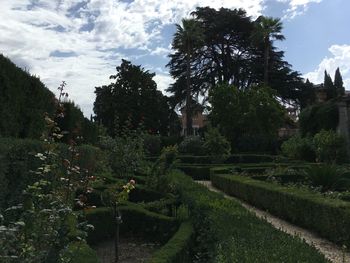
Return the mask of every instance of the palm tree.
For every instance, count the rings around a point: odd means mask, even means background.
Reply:
[[[259,16],[256,21],[256,35],[259,36],[261,42],[262,39],[264,46],[264,83],[267,87],[269,78],[268,79],[269,59],[269,55],[273,40],[283,40],[285,39],[284,35],[281,34],[283,27],[282,23],[279,18],[275,18],[262,16]]]
[[[191,91],[191,63],[193,55],[197,47],[202,43],[203,37],[203,32],[198,21],[194,19],[182,19],[182,25],[176,24],[177,29],[173,41],[173,49],[177,50],[184,55],[186,62],[186,128],[187,126],[186,132],[187,136],[192,134],[192,113],[191,102],[192,98]]]

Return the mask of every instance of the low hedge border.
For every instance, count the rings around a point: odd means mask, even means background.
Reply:
[[[178,223],[176,219],[160,214],[149,211],[136,204],[129,204],[126,206],[122,206],[119,208],[122,215],[123,222],[120,226],[121,233],[124,233],[136,235],[140,235],[151,240],[156,240],[162,242],[167,241],[176,230]],[[107,207],[102,207],[84,211],[88,222],[94,226],[94,230],[89,233],[88,238],[88,244],[95,244],[103,240],[113,237],[116,230],[116,223],[115,225],[113,210]]]
[[[149,263],[192,263],[190,252],[190,248],[191,248],[194,231],[192,224],[189,222],[183,222],[180,226],[178,230],[174,235],[164,246],[154,253]]]
[[[207,188],[196,183],[190,177],[175,171],[171,176],[173,183],[180,195],[182,201],[189,209],[189,214],[195,230],[195,239],[193,247],[194,258],[199,262],[231,262],[235,263],[242,262],[253,263],[258,262],[281,263],[279,262],[290,263],[300,262],[319,263],[323,263],[328,262],[321,253],[314,248],[308,245],[298,237],[293,237],[272,227],[272,226],[263,220],[258,218],[250,212],[245,209],[237,202],[233,200],[227,199],[221,194],[211,192]]]
[[[320,194],[292,187],[285,187],[266,182],[259,181],[246,177],[235,175],[225,175],[213,174],[211,178],[213,185],[228,194],[233,195],[257,207],[267,210],[277,216],[285,219],[297,225],[314,231],[326,238],[338,244],[343,245],[350,246],[350,203],[334,199],[326,198]]]

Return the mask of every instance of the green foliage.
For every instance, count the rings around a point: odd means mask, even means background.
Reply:
[[[313,192],[309,190],[305,190],[294,187],[285,187],[265,182],[255,180],[248,177],[244,177],[235,175],[213,175],[211,179],[214,186],[220,189],[229,195],[233,195],[259,208],[264,209],[277,216],[285,219],[297,225],[314,231],[326,238],[341,245],[350,245],[350,207],[348,203],[343,201],[324,197],[322,194]],[[309,263],[314,261],[305,261]]]
[[[133,174],[142,167],[144,160],[145,154],[143,137],[140,130],[132,130],[124,129],[124,133],[114,138],[109,136],[105,136],[100,138],[99,146],[103,149],[108,151],[109,157],[109,164],[112,169],[114,174],[118,177],[126,177],[131,174]]]
[[[263,83],[265,73],[269,72],[269,84],[271,88],[277,91],[278,96],[286,100],[292,99],[298,103],[303,99],[305,86],[298,72],[292,70],[290,64],[283,59],[284,52],[279,50],[273,45],[272,40],[284,38],[281,32],[282,27],[281,22],[277,19],[263,17],[254,21],[247,14],[243,9],[232,9],[224,8],[216,9],[208,7],[199,7],[192,13],[191,24],[196,24],[195,30],[178,30],[174,35],[173,42],[175,42],[169,63],[170,73],[175,80],[174,84],[169,87],[168,92],[172,92],[174,102],[181,105],[185,101],[188,87],[186,80],[188,76],[188,53],[191,52],[190,69],[191,96],[206,94],[208,89],[222,83],[231,83],[241,90],[249,90],[257,83]],[[192,44],[189,50],[185,48],[190,39]],[[260,41],[251,41],[258,38]],[[181,45],[177,45],[180,41]]]
[[[0,54],[0,112],[1,116],[0,123],[0,136],[4,137],[31,138],[39,138],[45,127],[45,123],[43,117],[45,112],[53,114],[55,107],[55,101],[54,94],[46,88],[39,78],[32,76],[28,73],[17,67],[11,61]]]
[[[330,76],[325,69],[324,76],[324,81],[323,85],[327,93],[327,99],[332,99],[336,97],[337,97],[337,90],[333,83],[333,82]]]
[[[97,256],[96,252],[85,243],[83,242],[73,242],[69,244],[65,250],[61,252],[60,259],[58,263],[98,263],[100,262],[98,257]]]
[[[322,130],[314,136],[313,141],[315,148],[317,160],[323,162],[332,163],[337,162],[335,163],[340,163],[344,162],[348,160],[346,145],[346,142],[343,136],[340,135],[333,131],[328,131]]]
[[[205,140],[204,145],[203,145],[207,153],[211,156],[212,156],[214,162],[218,162],[222,161],[226,159],[230,153],[231,149],[230,144],[224,136],[222,136],[217,128],[209,128],[207,132],[205,134]]]
[[[292,263],[297,262],[328,262],[317,250],[309,246],[297,237],[292,237],[274,228],[268,223],[256,217],[245,209],[237,202],[226,198],[220,194],[212,192],[197,183],[193,182],[189,177],[175,172],[172,176],[176,188],[179,192],[182,202],[188,207],[195,231],[195,242],[193,246],[194,258],[193,262],[256,262],[258,258],[260,262],[288,262]]]
[[[338,184],[343,176],[344,172],[344,170],[335,165],[330,165],[324,164],[322,165],[314,165],[309,167],[306,171],[307,179],[309,179],[312,185],[317,187],[321,187],[321,191],[324,192],[331,190],[336,190]]]
[[[145,134],[143,138],[144,147],[145,149],[145,153],[152,156],[159,155],[161,151],[161,137],[157,135]]]
[[[189,222],[185,222],[180,225],[178,230],[172,238],[160,249],[153,254],[151,259],[150,259],[149,263],[191,263],[192,261],[190,254],[190,249],[194,232],[192,224]]]
[[[179,152],[182,154],[200,155],[204,155],[205,153],[204,142],[202,138],[198,136],[188,136],[184,138],[184,139],[179,145]]]
[[[120,135],[123,126],[128,123],[130,129],[136,129],[141,123],[144,129],[153,134],[167,134],[169,128],[178,118],[170,108],[168,100],[157,88],[156,82],[152,78],[156,75],[145,70],[140,66],[132,65],[129,61],[123,60],[121,65],[116,68],[117,72],[116,75],[109,76],[116,81],[107,86],[97,87],[95,88],[96,99],[94,103],[95,120],[99,123],[103,124],[107,129],[109,135],[113,136]]]
[[[302,136],[306,136],[310,135],[312,136],[321,131],[322,129],[327,130],[336,130],[339,120],[339,114],[337,105],[335,101],[331,100],[327,102],[320,104],[315,104],[304,109],[300,114],[300,131]]]
[[[93,230],[89,231],[88,235],[88,239],[87,239],[90,244],[95,244],[103,240],[113,237],[115,233],[116,227],[116,225],[112,208],[102,207],[100,208],[91,209],[87,210],[84,210],[84,213],[88,222],[94,226]]]
[[[276,137],[278,128],[282,125],[284,115],[282,107],[275,98],[271,89],[264,87],[256,87],[244,92],[245,91],[238,90],[236,87],[224,84],[225,85],[220,85],[211,90],[209,94],[209,101],[211,105],[211,109],[210,118],[213,124],[219,126],[224,136],[230,140],[232,146],[233,145],[237,147],[238,143],[243,136],[257,136]]]
[[[171,191],[170,185],[169,182],[169,178],[166,176],[171,170],[174,166],[176,162],[178,151],[176,144],[175,146],[169,146],[163,149],[161,154],[157,161],[154,164],[152,168],[151,173],[148,177],[147,183],[146,183],[149,188],[155,190],[162,192],[167,192]]]
[[[283,155],[287,156],[289,158],[297,160],[314,161],[315,161],[315,151],[313,143],[312,138],[306,137],[303,138],[298,134],[290,138],[282,144],[281,148]]]
[[[343,85],[343,81],[339,68],[339,66],[336,70],[334,78],[334,86],[337,92],[337,95],[340,96],[344,95],[345,93],[345,89]]]

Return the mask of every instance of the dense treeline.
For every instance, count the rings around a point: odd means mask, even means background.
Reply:
[[[0,54],[0,113],[1,117],[0,122],[0,137],[32,138],[36,139],[40,138],[45,127],[44,116],[46,113],[52,116],[55,110],[57,101],[54,94],[42,83],[38,77],[32,75],[18,67],[7,58]],[[89,143],[93,143],[97,141],[98,133],[98,126],[85,118],[81,110],[73,102],[67,101],[63,103],[64,118],[59,119],[59,125],[62,130],[67,132],[64,139],[66,142],[75,134],[82,137],[82,142]]]

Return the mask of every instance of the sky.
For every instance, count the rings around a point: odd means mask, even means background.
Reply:
[[[111,83],[109,76],[115,73],[115,67],[120,65],[122,58],[129,60],[134,64],[141,65],[147,70],[156,73],[155,79],[159,89],[164,91],[173,81],[165,66],[169,60],[167,56],[171,51],[171,43],[176,24],[186,17],[198,6],[209,6],[213,8],[244,8],[253,19],[261,15],[281,18],[284,26],[283,33],[287,37],[285,41],[276,43],[277,47],[285,52],[285,59],[306,78],[316,84],[323,82],[324,70],[328,71],[332,77],[337,67],[339,67],[343,77],[345,87],[350,90],[350,36],[349,32],[350,18],[347,13],[350,8],[350,0],[87,0],[83,1],[73,0],[0,0],[0,52],[22,68],[39,77],[51,91],[57,94],[57,88],[62,81],[66,82],[68,95],[82,110],[87,117],[93,113],[94,92],[95,87]]]

